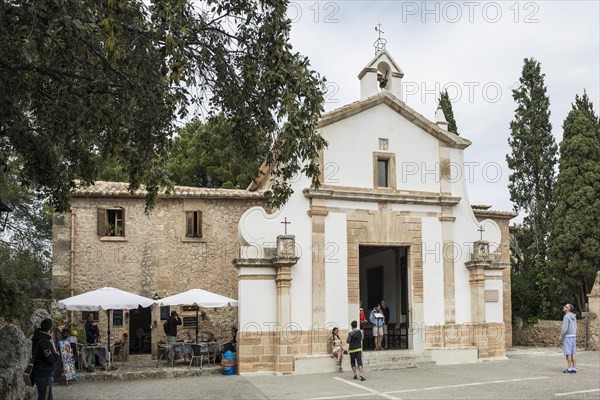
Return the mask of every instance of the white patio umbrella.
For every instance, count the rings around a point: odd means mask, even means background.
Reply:
[[[193,289],[161,299],[159,303],[164,306],[187,305],[196,305],[196,342],[198,342],[198,312],[199,307],[210,308],[218,308],[230,306],[238,306],[238,301],[212,292],[200,289]]]
[[[58,301],[59,308],[75,311],[99,311],[99,309],[106,310],[108,322],[107,338],[108,342],[108,350],[110,353],[110,317],[109,310],[118,309],[135,309],[141,306],[145,308],[158,303],[156,301],[139,295],[134,294],[118,289],[110,287],[104,287],[99,289],[84,293]]]

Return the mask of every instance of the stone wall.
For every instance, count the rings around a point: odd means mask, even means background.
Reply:
[[[202,189],[207,195],[161,198],[152,212],[145,213],[145,197],[113,196],[102,193],[72,196],[72,214],[65,213],[62,218],[54,218],[53,229],[53,286],[55,298],[61,299],[105,286],[112,286],[127,291],[149,297],[156,294],[162,298],[191,289],[200,288],[232,298],[237,298],[237,269],[230,263],[238,254],[238,221],[245,210],[256,205],[265,205],[264,198],[256,194],[245,195],[243,191],[231,191],[232,195],[210,196],[210,189]],[[221,309],[204,309],[206,319],[200,321],[200,332],[212,332],[220,342],[231,340],[231,326],[237,324],[237,309],[229,307]],[[98,209],[121,207],[125,210],[125,236],[99,237],[97,230]],[[185,211],[202,210],[202,238],[186,238],[185,233]],[[158,307],[154,307],[152,314],[152,349],[157,348],[153,344],[165,339]],[[111,327],[112,341],[121,339],[129,327],[128,317],[124,317],[124,326]],[[191,339],[195,337],[195,327],[180,328],[178,334],[179,339]],[[105,313],[100,313],[99,326],[106,330],[107,322]],[[71,320],[81,324],[81,312],[70,313]],[[196,312],[185,312],[185,316],[193,316]]]
[[[513,329],[513,345],[549,347],[562,347],[562,342],[559,337],[562,326],[562,321],[549,321],[545,320],[531,326],[525,326],[521,323],[516,325]],[[589,319],[589,350],[600,350],[600,318]],[[578,319],[577,344],[577,349],[581,350],[585,349],[585,319]]]
[[[513,328],[514,343],[518,345],[535,346],[562,346],[559,336],[562,326],[562,321],[540,321],[536,324],[532,326],[525,326],[520,319]],[[588,299],[590,316],[588,320],[588,345],[590,350],[600,350],[600,271],[598,271],[591,292],[587,295]],[[586,325],[586,318],[578,319],[577,346],[580,349],[585,349]]]
[[[26,386],[22,377],[22,373],[31,358],[31,336],[34,330],[39,327],[42,320],[50,317],[49,313],[44,309],[35,309],[26,321],[22,321],[28,334],[25,334],[19,326],[14,324],[10,324],[0,319],[0,399],[7,400],[23,400],[36,398],[37,392],[35,388]]]

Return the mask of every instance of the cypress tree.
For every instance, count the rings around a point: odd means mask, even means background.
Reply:
[[[444,113],[446,119],[448,123],[448,131],[452,132],[459,135],[457,127],[452,108],[452,104],[449,97],[447,90],[443,91],[445,92],[440,92],[439,100],[438,104],[442,109]]]
[[[553,207],[553,194],[552,190],[555,182],[555,168],[557,157],[557,146],[551,132],[552,127],[550,121],[549,99],[547,95],[540,63],[533,59],[524,59],[524,63],[519,87],[513,91],[513,97],[517,105],[515,112],[515,119],[510,123],[511,135],[509,139],[511,154],[507,155],[507,163],[512,172],[509,177],[509,190],[515,211],[523,210],[527,214],[524,218],[524,226],[530,228],[534,236],[532,245],[536,260],[545,261],[547,238],[550,230]]]
[[[576,96],[576,101],[563,124],[563,139],[560,145],[561,158],[559,164],[559,170],[554,192],[557,203],[554,213],[554,222],[549,244],[550,271],[555,280],[552,285],[557,296],[556,303],[572,301],[582,311],[586,300],[586,296],[591,290],[597,270],[600,266],[600,126],[592,104],[585,93],[582,97]]]

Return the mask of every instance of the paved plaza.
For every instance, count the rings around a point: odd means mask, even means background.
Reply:
[[[55,398],[67,400],[132,399],[293,399],[533,399],[600,399],[600,352],[581,352],[576,356],[580,372],[576,374],[562,374],[566,363],[559,349],[520,349],[507,351],[508,360],[459,365],[366,372],[367,382],[354,381],[348,365],[343,366],[347,372],[339,373],[283,376],[261,375],[228,376],[209,374],[190,377],[125,381],[83,381],[78,384],[54,385]]]

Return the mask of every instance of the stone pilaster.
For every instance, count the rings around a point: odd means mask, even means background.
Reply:
[[[325,240],[325,218],[328,214],[327,208],[321,206],[311,205],[308,213],[312,220],[312,323],[323,327],[325,320],[325,266],[324,252]],[[314,347],[313,351],[318,350]]]
[[[276,349],[275,356],[275,371],[282,373],[293,373],[293,356],[287,354],[287,345],[283,336],[286,328],[290,326],[291,318],[291,300],[290,293],[292,277],[291,270],[291,266],[282,265],[277,268],[277,274],[275,279],[276,283],[277,299],[277,319],[278,325],[277,336],[275,339],[275,345]]]

